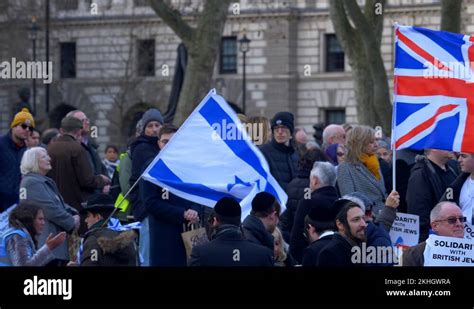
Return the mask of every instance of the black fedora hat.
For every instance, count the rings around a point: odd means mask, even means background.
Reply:
[[[96,213],[101,212],[107,212],[111,213],[115,208],[113,199],[108,195],[104,194],[97,194],[92,196],[84,203],[82,203],[82,208],[80,211],[81,214],[84,214],[88,212]]]

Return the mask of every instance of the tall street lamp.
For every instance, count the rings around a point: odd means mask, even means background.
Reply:
[[[244,115],[246,112],[246,54],[249,50],[250,49],[249,45],[251,41],[251,40],[247,38],[245,32],[243,36],[239,41],[239,49],[243,54],[243,78],[242,89],[243,95],[242,104],[242,108]]]
[[[33,62],[37,61],[36,60],[36,41],[38,34],[38,32],[39,28],[37,24],[37,20],[36,16],[33,16],[31,22],[32,20],[32,22],[29,35],[31,40],[32,40],[32,52]],[[36,114],[37,109],[36,106],[36,79],[34,78],[32,79],[33,97],[33,114]]]

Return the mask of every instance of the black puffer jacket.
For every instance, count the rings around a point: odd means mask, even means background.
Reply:
[[[296,178],[298,169],[297,166],[299,158],[297,153],[292,145],[288,146],[276,142],[274,138],[272,141],[268,143],[261,146],[260,149],[263,154],[269,165],[270,171],[272,175],[278,182],[282,188],[285,192],[290,181]]]
[[[154,136],[150,136],[140,135],[131,145],[132,172],[129,181],[131,187],[147,167],[146,163],[152,161],[151,159],[155,157],[159,153],[158,138]],[[138,184],[132,191],[129,196],[133,208],[132,209],[135,220],[140,221],[147,217],[146,208],[142,204],[139,195]]]
[[[288,184],[286,192],[288,196],[288,200],[286,205],[287,209],[283,213],[281,216],[279,226],[282,232],[286,242],[289,243],[289,236],[290,236],[294,221],[294,219],[297,209],[299,201],[303,199],[306,192],[305,190],[309,189],[310,185],[309,181],[310,169],[299,169],[298,177],[294,179]]]

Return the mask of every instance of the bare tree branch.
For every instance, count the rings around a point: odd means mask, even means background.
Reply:
[[[152,8],[161,19],[174,31],[176,35],[180,37],[186,46],[190,46],[192,39],[195,34],[195,29],[192,28],[187,22],[183,20],[181,13],[177,10],[172,8],[163,0],[150,0],[150,5]]]

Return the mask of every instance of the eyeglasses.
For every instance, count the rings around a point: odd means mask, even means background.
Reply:
[[[160,143],[167,144],[169,141],[169,139],[164,139],[159,141],[162,142]]]
[[[467,220],[467,218],[463,216],[464,217],[452,217],[447,219],[441,220],[437,220],[434,222],[441,222],[446,221],[450,224],[452,225],[456,224],[459,219],[460,224],[461,223],[465,223]]]
[[[343,156],[346,154],[342,152],[337,152],[337,156]]]
[[[34,128],[31,126],[26,125],[28,124],[21,124],[21,126],[24,130],[28,129],[32,132]]]

